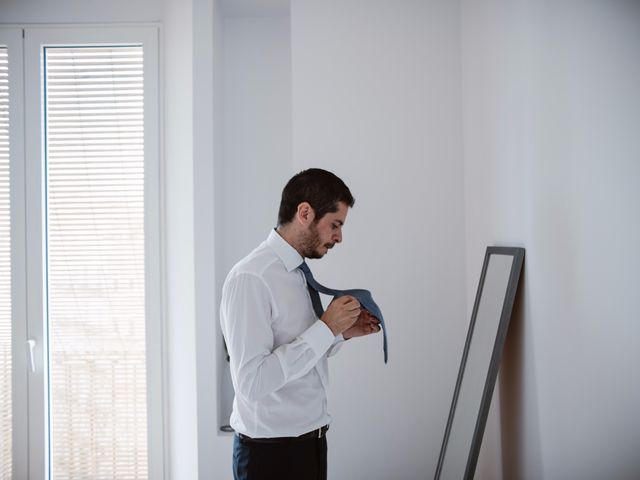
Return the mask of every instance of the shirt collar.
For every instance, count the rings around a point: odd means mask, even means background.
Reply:
[[[302,256],[283,238],[280,235],[275,229],[272,229],[266,241],[267,244],[283,262],[288,272],[292,271],[299,267],[304,260]]]

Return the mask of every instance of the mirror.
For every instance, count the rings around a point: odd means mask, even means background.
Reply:
[[[473,478],[506,336],[524,257],[524,249],[508,247],[488,247],[486,252],[453,397],[437,467],[435,479],[456,480]]]

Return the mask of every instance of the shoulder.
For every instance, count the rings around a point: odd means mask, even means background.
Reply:
[[[278,269],[278,263],[279,259],[261,246],[239,261],[231,270],[227,276],[222,289],[221,307],[222,311],[226,309],[245,308],[249,305],[262,305],[267,306],[273,303],[275,283],[272,272]]]
[[[278,256],[264,243],[263,243],[238,262],[236,263],[227,276],[225,284],[231,283],[235,283],[241,279],[253,278],[265,284],[267,283],[271,275],[270,274],[274,270],[278,270],[281,263],[282,263]]]

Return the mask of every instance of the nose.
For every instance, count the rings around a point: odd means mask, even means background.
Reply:
[[[334,239],[335,243],[341,243],[342,239],[342,231],[340,228],[334,236]]]

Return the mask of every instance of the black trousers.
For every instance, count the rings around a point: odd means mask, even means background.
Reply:
[[[287,441],[275,443],[262,443],[242,438],[237,433],[234,437],[233,462],[233,468],[234,480],[327,480],[327,446],[326,437]]]

